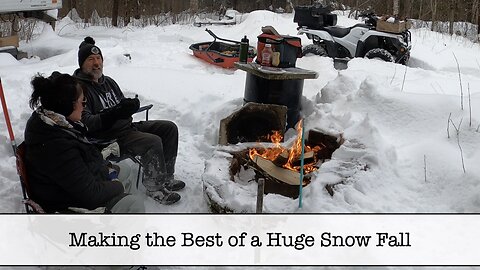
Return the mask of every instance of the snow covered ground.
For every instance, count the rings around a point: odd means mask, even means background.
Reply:
[[[272,212],[460,212],[480,212],[480,132],[480,46],[460,37],[451,37],[421,29],[412,30],[413,49],[409,67],[375,60],[354,59],[349,62],[347,70],[336,71],[330,58],[311,56],[298,59],[297,67],[318,71],[319,79],[305,80],[303,105],[307,129],[315,128],[330,134],[343,134],[346,143],[335,152],[331,161],[323,164],[311,184],[304,189],[303,209],[297,209],[298,201],[271,194],[265,196],[265,211]],[[84,37],[89,35],[95,38],[104,55],[104,73],[114,78],[128,97],[138,94],[143,104],[154,104],[149,119],[170,119],[178,124],[180,132],[179,155],[177,161],[177,175],[187,183],[186,189],[180,192],[182,199],[177,205],[163,206],[146,197],[147,210],[151,212],[198,213],[209,211],[203,196],[201,180],[206,163],[211,165],[216,159],[212,157],[217,146],[219,121],[242,106],[246,72],[238,70],[225,70],[205,63],[194,57],[188,48],[191,43],[213,40],[202,28],[186,25],[172,25],[164,27],[128,28],[119,29],[99,27],[79,28],[67,18],[60,22],[55,31],[44,25],[32,42],[21,44],[21,49],[36,57],[17,61],[7,54],[0,54],[0,74],[17,143],[22,142],[25,123],[32,112],[27,103],[31,92],[30,79],[37,73],[49,74],[55,70],[71,74],[77,67],[77,48]],[[256,11],[242,16],[242,23],[232,26],[208,26],[217,36],[238,41],[246,34],[253,45],[262,26],[272,25],[282,34],[296,35],[296,25],[291,14],[276,14],[265,11]],[[21,191],[3,114],[0,118],[0,213],[22,213]],[[232,196],[228,204],[252,206],[255,201]],[[334,183],[343,180],[345,184],[337,185],[335,194],[332,198],[323,187],[327,183]],[[338,25],[351,26],[358,21],[339,16]],[[463,111],[461,107],[460,82],[455,56],[458,60],[463,91]],[[449,114],[459,131],[450,123],[448,139],[447,132]],[[303,45],[312,43],[301,35]],[[462,150],[465,172],[462,167],[462,159],[459,144]]]

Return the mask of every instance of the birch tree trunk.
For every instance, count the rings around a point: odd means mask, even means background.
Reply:
[[[399,14],[399,0],[393,0],[393,15],[398,16]]]

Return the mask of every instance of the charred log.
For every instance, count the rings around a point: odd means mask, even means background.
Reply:
[[[317,145],[321,147],[317,154],[317,159],[331,159],[333,152],[340,147],[343,141],[341,134],[339,138],[335,137],[336,136],[327,135],[315,130],[310,130],[308,133],[308,139],[305,144],[311,147],[317,146]]]

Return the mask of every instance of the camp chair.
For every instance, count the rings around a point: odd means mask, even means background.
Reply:
[[[31,214],[44,214],[46,213],[42,206],[33,200],[31,194],[32,194],[27,173],[25,161],[25,144],[23,141],[16,149],[15,156],[16,154],[16,162],[17,172],[19,176],[23,195],[23,199],[22,202],[25,207],[26,213]],[[73,207],[69,207],[67,210],[60,212],[69,214],[74,213],[105,213],[105,207],[99,207],[93,210],[86,209],[82,208]]]
[[[140,179],[144,177],[141,173],[142,169],[142,165],[138,156],[136,156],[126,153],[128,154],[124,154],[119,157],[111,156],[107,158],[107,160],[113,162],[117,163],[123,160],[128,159],[137,164],[138,164],[138,171],[137,175],[136,188],[138,189],[140,181]],[[93,138],[89,138],[90,141],[97,146],[100,150],[106,147],[110,144],[115,142],[117,140],[98,140]],[[149,117],[149,111],[153,106],[152,104],[148,104],[150,105],[143,106],[138,109],[136,113],[139,113],[145,111],[145,121],[148,121]]]
[[[46,213],[44,209],[36,202],[34,200],[31,195],[32,194],[27,173],[25,162],[25,143],[23,142],[15,149],[17,172],[19,176],[22,190],[23,198],[22,202],[25,207],[26,213],[33,214],[42,214]],[[112,161],[117,162],[128,158],[139,165],[136,185],[138,190],[142,166],[139,159],[134,156],[124,156],[119,158],[112,158]],[[101,212],[101,209],[90,210],[81,208],[69,208],[69,212],[74,213],[92,213]],[[145,106],[141,107],[136,113],[146,111],[146,119],[148,122],[148,112],[153,106],[152,104]]]
[[[133,162],[138,164],[138,171],[137,175],[136,188],[138,189],[141,176],[141,173],[142,165],[139,160],[138,157],[134,156],[130,156],[127,158],[130,158]],[[136,113],[139,113],[145,111],[145,121],[148,121],[149,115],[149,111],[153,106],[153,104],[148,104],[150,105],[143,106],[139,108]],[[142,173],[142,177],[143,179],[143,175]]]
[[[31,198],[31,191],[28,179],[25,162],[25,144],[23,141],[17,148],[15,153],[16,157],[16,165],[18,174],[20,179],[23,196],[22,202],[25,206],[26,212],[30,214],[34,213],[41,214],[45,213],[44,209],[37,203]]]

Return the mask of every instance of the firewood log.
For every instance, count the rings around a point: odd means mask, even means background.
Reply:
[[[273,160],[273,164],[274,164],[279,167],[282,167],[284,165],[288,162],[288,157],[289,155],[288,150],[284,150],[280,155],[279,154],[275,160]]]
[[[255,169],[260,169],[264,175],[269,176],[275,180],[280,181],[286,183],[290,185],[299,185],[300,179],[300,173],[296,172],[276,166],[273,162],[264,158],[260,156],[255,156],[253,161],[255,164]],[[304,178],[303,186],[306,183]]]

